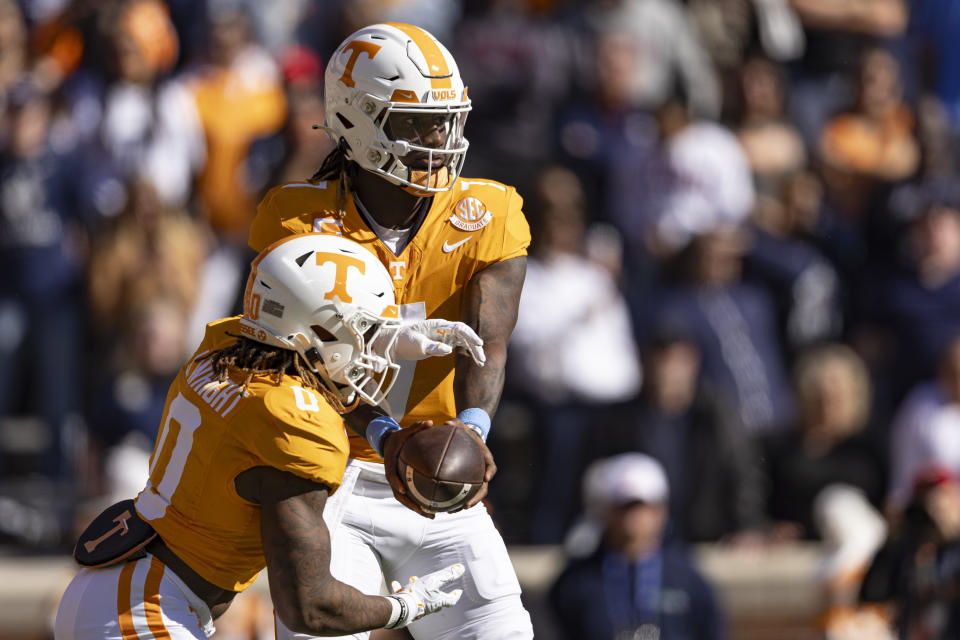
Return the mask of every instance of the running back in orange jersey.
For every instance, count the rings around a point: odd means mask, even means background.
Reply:
[[[209,359],[204,356],[235,341],[240,331],[237,317],[211,323],[202,344],[171,385],[155,447],[151,457],[149,481],[134,503],[138,514],[158,532],[168,547],[202,577],[223,589],[239,592],[250,585],[265,565],[260,536],[260,506],[240,498],[234,487],[234,478],[243,471],[258,466],[271,466],[327,486],[333,491],[339,487],[347,460],[348,443],[342,419],[315,390],[304,387],[298,377],[284,375],[279,385],[271,378],[254,378],[245,391],[239,372],[224,382],[215,381]]]

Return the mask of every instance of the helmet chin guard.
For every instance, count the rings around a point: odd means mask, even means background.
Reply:
[[[469,144],[463,132],[471,104],[455,61],[447,49],[425,30],[408,24],[390,23],[366,27],[347,37],[333,54],[325,72],[325,92],[326,120],[323,129],[337,142],[344,140],[347,145],[347,157],[363,168],[417,195],[422,196],[449,190],[460,174]],[[406,117],[411,119],[434,117],[436,129],[443,132],[431,144],[391,130],[390,123]]]
[[[288,237],[268,247],[253,262],[244,297],[244,311],[240,321],[244,336],[269,345],[297,351],[323,381],[327,397],[338,411],[350,410],[360,401],[373,405],[381,403],[394,383],[399,366],[390,355],[400,325],[391,278],[377,257],[358,244],[339,236],[312,233]]]

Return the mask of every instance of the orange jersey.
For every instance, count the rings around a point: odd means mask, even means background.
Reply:
[[[243,234],[253,214],[255,200],[243,186],[246,176],[245,160],[254,141],[281,129],[287,113],[287,106],[281,76],[265,65],[258,65],[255,72],[244,74],[244,68],[217,69],[209,68],[197,75],[190,84],[200,122],[203,128],[207,152],[203,170],[197,180],[196,189],[208,220],[216,231],[229,234]]]
[[[404,319],[441,318],[460,321],[467,284],[475,273],[494,263],[525,255],[530,241],[529,227],[521,209],[522,199],[513,188],[497,182],[459,178],[450,191],[436,194],[422,224],[398,256],[379,240],[358,211],[351,196],[347,195],[344,218],[340,218],[337,211],[337,181],[289,183],[273,188],[260,203],[250,234],[249,245],[258,252],[286,235],[309,232],[337,233],[361,244],[378,257],[393,277],[396,299]],[[426,359],[403,368],[387,399],[389,412],[404,426],[426,418],[441,423],[456,416],[456,409],[453,391],[454,357]],[[372,461],[381,460],[364,439],[350,432],[351,457]]]
[[[348,443],[342,418],[328,405],[319,392],[302,386],[299,377],[284,376],[280,385],[267,378],[254,378],[244,395],[242,389],[243,378],[238,374],[223,382],[214,380],[210,361],[201,357],[234,341],[240,327],[237,318],[229,318],[209,324],[202,344],[171,385],[150,465],[149,481],[136,500],[137,513],[152,525],[170,549],[202,577],[221,588],[239,592],[251,584],[265,565],[260,534],[260,506],[242,499],[235,491],[234,480],[239,473],[257,466],[270,466],[328,486],[333,491],[340,485],[347,461]]]

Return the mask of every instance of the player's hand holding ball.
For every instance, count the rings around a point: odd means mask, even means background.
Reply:
[[[434,514],[423,510],[420,506],[407,496],[404,483],[400,477],[398,469],[398,461],[399,453],[407,439],[422,430],[433,426],[433,421],[419,421],[406,428],[388,433],[384,436],[382,457],[384,461],[384,472],[396,499],[410,509],[428,518],[434,518]]]
[[[479,435],[458,420],[452,420],[435,427],[431,421],[423,421],[401,430],[390,433],[385,439],[384,450],[385,473],[397,500],[409,508],[430,519],[438,512],[453,512],[472,507],[486,496],[488,483],[497,470],[492,455]]]

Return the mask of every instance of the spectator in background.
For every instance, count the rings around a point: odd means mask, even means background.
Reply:
[[[807,156],[802,136],[786,115],[786,96],[787,82],[783,69],[768,59],[755,56],[748,59],[739,70],[739,80],[741,109],[735,133],[746,154],[758,191],[762,194],[776,193],[784,178],[806,168]]]
[[[721,226],[735,226],[745,221],[754,207],[755,195],[748,158],[734,135],[723,126],[707,121],[692,119],[679,101],[672,101],[657,111],[658,143],[651,153],[628,156],[610,168],[616,174],[612,179],[611,218],[625,234],[631,247],[644,248],[659,258],[669,257],[687,245],[694,235]]]
[[[897,183],[913,177],[920,167],[920,148],[914,132],[915,117],[912,107],[904,101],[901,73],[898,61],[892,54],[882,48],[868,48],[860,57],[858,66],[851,76],[855,86],[855,95],[850,106],[827,121],[820,133],[817,147],[829,216],[838,219],[832,224],[853,230],[856,240],[847,252],[859,254],[852,274],[854,287],[859,286],[864,273],[858,273],[865,264],[890,262],[890,256],[884,252],[885,206],[891,187]]]
[[[957,148],[957,141],[960,137],[960,133],[952,132],[947,106],[937,97],[930,95],[923,95],[916,101],[916,133],[921,155],[917,180],[940,180],[949,179],[957,173],[957,168],[960,163],[960,153]]]
[[[730,115],[740,92],[738,85],[741,70],[751,56],[761,55],[767,59],[784,62],[796,59],[803,54],[805,43],[803,31],[798,18],[787,0],[687,0],[687,5],[703,46],[707,50],[720,78],[723,91],[722,101],[724,120]]]
[[[369,24],[384,22],[395,22],[415,24],[431,33],[440,41],[445,43],[453,41],[453,28],[461,17],[463,0],[404,0],[400,2],[393,0],[354,0],[350,2],[344,2],[345,34],[353,32]]]
[[[187,321],[199,295],[197,279],[212,244],[209,228],[179,211],[166,209],[152,182],[131,182],[125,189],[131,195],[126,207],[92,238],[86,278],[88,317],[96,361],[90,363],[87,379],[89,397],[85,407],[96,463],[90,465],[103,476],[94,478],[97,493],[122,497],[138,490],[145,483],[146,463],[164,406],[168,386],[187,353]]]
[[[247,157],[245,170],[250,190],[263,194],[275,184],[308,179],[333,147],[328,135],[314,128],[324,122],[325,114],[322,83],[323,67],[318,55],[305,46],[295,46],[286,50],[280,58],[288,107],[288,116],[283,129],[277,133],[254,142]]]
[[[592,67],[589,76],[593,81],[579,98],[560,108],[557,118],[556,137],[564,162],[583,176],[590,201],[596,203],[597,214],[602,214],[608,206],[609,174],[625,154],[648,154],[657,139],[656,123],[647,110],[639,104],[632,93],[631,80],[638,44],[624,31],[611,29],[597,33],[592,43]]]
[[[718,225],[713,228],[698,232],[684,249],[672,261],[672,267],[678,274],[675,282],[665,281],[654,300],[640,301],[633,307],[636,319],[647,316],[653,327],[669,326],[682,327],[696,342],[702,358],[702,377],[716,392],[731,400],[741,422],[752,438],[786,427],[792,411],[792,400],[787,378],[774,301],[767,290],[743,280],[743,258],[749,246],[750,235],[742,226]]]
[[[9,93],[21,80],[29,66],[28,33],[26,21],[16,0],[0,0],[0,107],[4,107]],[[5,135],[4,131],[0,130],[0,135]]]
[[[20,3],[30,27],[30,69],[32,77],[45,91],[54,92],[80,67],[87,49],[96,45],[79,23],[102,7],[100,2],[96,7],[82,2],[62,0],[49,1],[39,0],[25,0]]]
[[[636,311],[634,319],[642,332],[649,323],[652,310],[648,303],[663,275],[663,262],[688,244],[692,236],[721,225],[738,225],[747,219],[754,205],[755,193],[747,157],[736,138],[728,129],[715,123],[691,118],[681,100],[672,100],[656,112],[657,133],[654,145],[622,145],[610,155],[616,160],[608,166],[607,197],[609,219],[624,236],[626,251],[627,298]]]
[[[822,130],[818,147],[826,167],[847,177],[892,182],[908,178],[917,170],[919,162],[919,147],[913,134],[914,120],[912,110],[903,100],[903,90],[899,64],[892,54],[880,48],[872,48],[863,53],[856,76],[856,95],[851,109],[829,119]]]
[[[211,61],[191,82],[191,88],[207,142],[207,162],[197,182],[197,192],[203,212],[217,234],[226,242],[242,246],[254,214],[256,193],[249,192],[243,164],[252,142],[257,138],[280,130],[286,115],[282,79],[277,65],[267,52],[256,43],[249,13],[240,2],[224,2],[211,5]]]
[[[783,69],[767,59],[755,56],[748,59],[740,71],[742,108],[736,133],[749,161],[757,193],[752,219],[755,228],[752,246],[747,259],[746,270],[749,277],[765,283],[777,302],[779,327],[788,356],[816,341],[838,337],[841,327],[840,281],[836,270],[814,245],[809,236],[820,220],[820,203],[818,197],[822,190],[815,177],[807,172],[807,156],[802,136],[786,115],[786,79]]]
[[[818,496],[828,486],[840,484],[857,488],[876,507],[882,503],[886,479],[880,446],[866,431],[870,416],[870,380],[863,362],[851,348],[841,344],[828,344],[812,348],[802,355],[795,368],[794,379],[799,420],[790,430],[767,438],[763,444],[765,468],[769,481],[767,513],[780,524],[779,537],[819,538],[814,506]]]
[[[88,309],[92,332],[100,348],[99,353],[113,356],[116,350],[130,347],[117,339],[132,323],[132,315],[137,314],[147,300],[168,299],[183,313],[189,313],[195,306],[198,294],[197,276],[210,249],[211,241],[209,228],[179,211],[166,209],[154,186],[148,182],[134,182],[127,188],[131,197],[124,210],[92,239],[87,278]],[[185,335],[182,347],[188,348]]]
[[[951,181],[921,183],[911,198],[904,200],[902,209],[894,210],[898,244],[895,264],[879,264],[865,282],[860,320],[856,328],[855,338],[869,356],[869,364],[895,406],[912,386],[935,375],[941,358],[949,344],[960,331],[960,189]]]
[[[52,105],[50,97],[27,79],[23,81],[8,95],[4,117],[9,123],[9,135],[0,153],[0,270],[5,275],[0,282],[0,417],[24,413],[41,416],[50,439],[45,462],[36,470],[56,479],[72,481],[76,453],[70,446],[69,421],[78,409],[81,372],[83,244],[86,230],[71,194],[72,178],[68,162],[54,151],[50,143]]]
[[[817,495],[813,507],[818,532],[822,542],[822,552],[816,574],[826,602],[822,622],[822,631],[829,640],[892,640],[886,621],[859,607],[859,592],[874,555],[886,540],[888,528],[883,516],[868,500],[861,489],[845,484],[833,484],[826,487]]]
[[[677,87],[688,100],[691,114],[703,118],[719,118],[721,103],[720,86],[710,59],[702,47],[685,5],[677,0],[591,0],[582,10],[586,23],[598,34],[616,32],[635,43],[634,60],[628,76],[631,104],[654,110],[662,106],[673,97]]]
[[[602,536],[599,546],[585,557],[572,559],[551,588],[550,601],[564,638],[572,640],[609,640],[613,638],[687,638],[691,640],[716,640],[727,637],[722,610],[710,587],[699,574],[683,548],[664,544],[664,534],[668,521],[668,483],[663,468],[653,458],[639,453],[628,453],[595,462],[584,476],[584,502]]]
[[[267,3],[245,0],[246,5],[251,13],[252,22],[256,31],[257,40],[276,58],[280,58],[284,52],[293,46],[297,39],[296,31],[311,0],[277,0]],[[224,0],[213,0],[213,2],[220,2]]]
[[[696,344],[678,328],[662,328],[649,340],[642,353],[645,373],[644,387],[638,400],[628,404],[609,426],[609,444],[615,452],[636,450],[650,455],[663,465],[671,487],[669,505],[672,538],[684,542],[746,541],[765,527],[763,478],[756,454],[735,411],[717,394],[700,382],[700,352]]]
[[[861,587],[860,600],[865,605],[879,605],[888,622],[900,638],[960,638],[960,599],[956,588],[960,577],[960,480],[955,471],[933,465],[921,468],[912,481],[902,518],[892,528],[886,543],[875,555]]]
[[[584,453],[590,434],[609,423],[611,405],[632,397],[640,387],[640,367],[627,307],[610,273],[584,256],[587,205],[579,178],[568,170],[552,166],[541,173],[530,203],[533,243],[516,326],[511,339],[511,366],[518,383],[535,403],[543,461],[540,496],[531,527],[533,543],[558,543],[575,513],[569,497],[577,492],[576,480],[586,461]]]
[[[753,218],[753,242],[745,262],[746,278],[766,284],[776,303],[780,337],[788,360],[815,343],[839,339],[848,310],[844,304],[841,276],[834,264],[819,249],[819,235],[825,232],[821,227],[820,209],[822,190],[821,184],[812,172],[802,171],[782,178],[776,192],[759,198]]]
[[[96,488],[96,494],[110,497],[108,504],[124,499],[144,486],[148,475],[148,462],[163,412],[170,384],[183,362],[187,329],[187,314],[176,297],[161,294],[138,300],[132,308],[125,309],[123,320],[116,337],[120,351],[110,358],[109,369],[92,386],[88,409],[90,431],[95,440],[95,451],[102,453],[102,463],[96,467],[103,470],[102,485]]]
[[[960,475],[960,336],[944,350],[937,379],[919,384],[910,392],[897,412],[892,425],[890,443],[891,477],[887,508],[890,515],[895,518],[906,506],[911,496],[914,480],[924,470],[934,465]]]
[[[815,162],[812,166],[783,177],[778,191],[759,194],[753,220],[756,227],[772,237],[785,240],[785,245],[807,245],[830,263],[830,268],[839,276],[838,291],[846,291],[856,285],[863,276],[863,267],[867,258],[867,239],[857,221],[839,215],[828,199],[822,174]],[[839,315],[836,321],[845,323],[853,308],[852,299],[838,301],[835,310]]]
[[[255,213],[256,199],[260,194],[246,172],[251,145],[258,139],[280,131],[286,117],[286,104],[280,72],[275,60],[256,42],[248,8],[238,0],[210,3],[210,60],[189,82],[206,138],[207,161],[195,185],[195,193],[198,209],[213,230],[217,244],[204,264],[199,279],[198,303],[189,322],[189,341],[195,343],[202,339],[205,326],[210,319],[230,315],[238,308],[245,274],[252,255],[246,245],[246,236]]]
[[[114,73],[102,96],[102,115],[99,126],[100,142],[115,171],[122,181],[137,179],[151,182],[166,207],[179,208],[187,204],[195,176],[203,167],[206,151],[201,124],[195,103],[182,79],[161,80],[177,61],[179,42],[165,5],[158,0],[132,0],[105,14],[102,37],[111,43],[110,58]]]
[[[827,119],[851,100],[854,92],[848,79],[866,47],[881,45],[895,45],[905,34],[909,16],[907,0],[865,0],[861,2],[837,2],[833,0],[790,0],[790,4],[803,25],[807,44],[803,57],[791,67],[791,113],[810,149],[816,148],[819,133]]]
[[[449,44],[460,63],[461,73],[469,87],[471,99],[488,107],[470,114],[471,138],[484,141],[484,145],[473,145],[466,161],[468,172],[526,186],[532,185],[537,172],[551,157],[554,151],[553,130],[555,113],[579,87],[576,81],[589,76],[584,71],[583,37],[574,27],[557,18],[552,4],[528,0],[495,0],[464,19]]]

